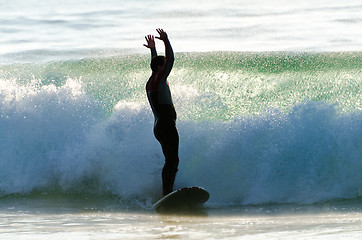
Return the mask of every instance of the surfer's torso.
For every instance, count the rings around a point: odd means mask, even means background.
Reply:
[[[168,118],[175,120],[176,118],[176,113],[173,104],[170,89],[168,83],[167,78],[172,68],[174,60],[174,55],[169,41],[166,45],[166,53],[165,62],[161,69],[157,72],[153,72],[146,85],[147,96],[153,112],[156,121],[161,118],[163,119]],[[152,57],[157,56],[156,50],[152,48]]]

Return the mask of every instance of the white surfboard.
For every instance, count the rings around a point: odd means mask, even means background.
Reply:
[[[210,196],[208,192],[204,189],[200,187],[186,187],[172,192],[159,200],[154,205],[155,211],[159,212],[178,211],[190,209],[199,207],[208,200]]]

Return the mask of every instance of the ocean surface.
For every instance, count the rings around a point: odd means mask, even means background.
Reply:
[[[304,1],[263,0],[191,1],[138,1],[70,1],[0,0],[0,239],[226,239],[361,239],[362,218],[362,0]],[[175,64],[168,79],[178,117],[177,124],[180,136],[180,165],[174,188],[201,186],[208,190],[211,196],[204,208],[198,212],[166,215],[156,214],[151,205],[161,197],[161,171],[164,161],[160,146],[153,136],[153,116],[145,95],[145,84],[151,72],[149,50],[143,47],[145,35],[152,33],[159,27],[166,29],[175,52]],[[162,43],[157,40],[156,44],[159,54],[164,52]]]

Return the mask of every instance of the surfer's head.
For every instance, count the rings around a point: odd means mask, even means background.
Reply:
[[[152,58],[151,63],[150,65],[153,72],[155,72],[159,69],[158,68],[163,66],[165,62],[165,57],[163,56],[156,56]]]

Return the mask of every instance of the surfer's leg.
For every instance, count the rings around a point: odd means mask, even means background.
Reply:
[[[160,125],[155,127],[155,135],[158,141],[160,142],[165,159],[165,164],[162,171],[163,189],[163,194],[166,195],[171,192],[172,192],[176,174],[178,170],[179,159],[178,157],[179,137],[176,126],[174,120],[173,123],[168,122],[167,124],[163,123],[158,124],[156,125]]]
[[[172,192],[176,174],[178,170],[179,158],[178,158],[179,136],[175,124],[172,125],[174,126],[170,126],[167,131],[167,134],[165,143],[163,147],[163,151],[165,156],[165,164],[162,172],[163,184],[163,194],[166,195],[171,192]]]

